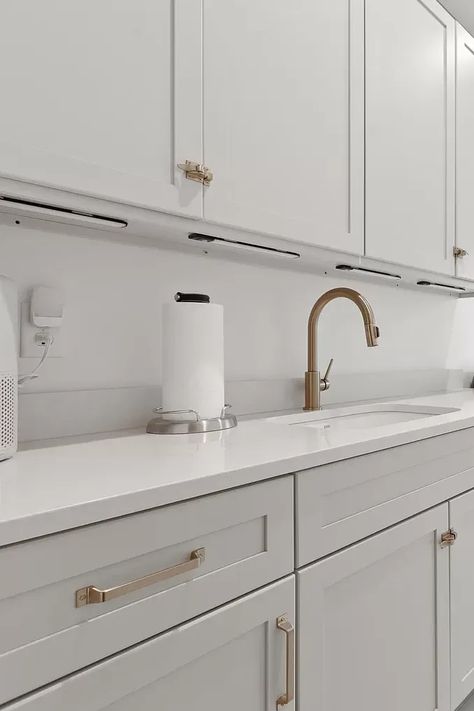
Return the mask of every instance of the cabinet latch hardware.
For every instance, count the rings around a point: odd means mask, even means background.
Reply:
[[[468,256],[468,252],[464,249],[457,246],[453,248],[453,254],[455,258],[462,258],[466,256]]]
[[[458,535],[452,528],[442,534],[440,540],[440,544],[442,548],[452,546],[457,539]]]
[[[204,185],[209,185],[213,179],[213,174],[205,165],[187,160],[185,163],[178,164],[178,168],[184,172],[187,179],[199,182]]]

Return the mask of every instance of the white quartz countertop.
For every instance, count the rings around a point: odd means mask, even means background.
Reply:
[[[204,435],[150,435],[141,433],[108,435],[90,440],[47,446],[43,443],[18,453],[13,459],[0,463],[0,546],[195,497],[301,470],[474,426],[474,390],[464,390],[453,393],[443,393],[420,398],[396,400],[397,406],[401,403],[456,408],[457,412],[369,429],[342,430],[295,426],[258,419],[241,421],[236,429]]]

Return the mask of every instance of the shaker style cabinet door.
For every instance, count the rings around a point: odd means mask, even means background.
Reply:
[[[186,179],[176,165],[187,160],[202,162],[201,74],[201,3],[194,0],[72,0],[4,0],[1,4],[0,42],[0,82],[2,93],[2,109],[0,113],[0,176],[111,200],[195,216],[202,216],[202,185]]]
[[[363,253],[363,229],[364,33],[363,0],[297,0],[204,0],[204,163],[214,172],[214,182],[204,193],[205,220],[359,254]]]
[[[9,711],[159,711],[275,711],[279,699],[281,710],[294,711],[294,580],[292,576],[162,635],[78,673],[8,706]]]
[[[474,128],[474,38],[457,24],[457,162],[457,197],[456,246],[468,254],[462,252],[456,260],[456,270],[457,276],[474,280]]]
[[[469,492],[449,502],[450,512],[450,524],[458,535],[454,545],[450,549],[451,599],[451,625],[452,709],[456,708],[474,688],[474,492]]]
[[[341,711],[346,708],[361,711],[449,711],[449,551],[440,546],[440,538],[448,524],[448,505],[443,505],[389,529],[307,568],[298,574],[299,711]]]
[[[454,274],[455,182],[455,21],[436,0],[366,0],[366,250],[368,256],[446,274]]]

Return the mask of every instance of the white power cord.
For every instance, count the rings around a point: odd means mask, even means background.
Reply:
[[[21,387],[24,383],[35,379],[39,377],[39,372],[42,367],[47,359],[54,341],[54,336],[49,329],[48,330],[40,334],[41,342],[43,346],[44,350],[39,362],[30,374],[19,376],[18,381],[18,385]]]

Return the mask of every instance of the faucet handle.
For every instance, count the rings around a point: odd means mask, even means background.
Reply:
[[[333,364],[334,360],[335,359],[331,358],[328,365],[327,369],[322,379],[321,380],[321,391],[325,391],[329,389],[329,375],[331,371]]]

